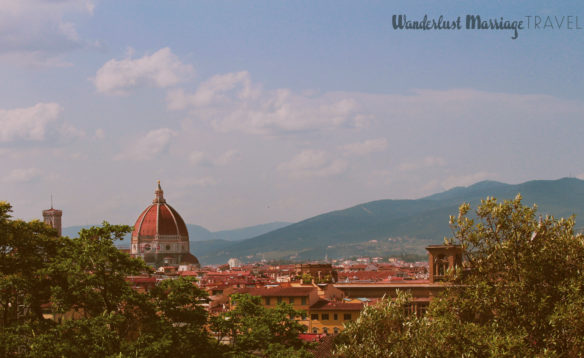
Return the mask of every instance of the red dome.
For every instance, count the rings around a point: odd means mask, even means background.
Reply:
[[[141,213],[136,222],[132,234],[131,255],[134,257],[141,257],[148,264],[158,267],[162,265],[178,265],[184,263],[199,266],[198,260],[190,253],[188,232],[184,221],[175,209],[166,203],[159,181],[155,194],[155,197],[152,203]]]
[[[136,222],[132,234],[132,242],[139,239],[154,239],[174,237],[179,240],[188,242],[188,231],[184,221],[176,210],[167,204],[163,196],[163,192],[159,183],[155,193],[155,197],[152,203],[141,213]]]
[[[174,208],[165,203],[157,203],[149,206],[140,214],[134,226],[134,230],[131,236],[153,237],[157,236],[178,235],[183,236],[187,242],[188,240],[188,231],[183,219]]]

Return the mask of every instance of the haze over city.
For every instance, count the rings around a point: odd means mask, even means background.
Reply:
[[[218,230],[277,221],[294,221],[371,200],[390,198],[416,198],[487,179],[510,183],[570,176],[584,178],[583,142],[584,86],[582,67],[584,30],[548,29],[522,31],[515,41],[510,31],[401,31],[391,28],[391,15],[407,14],[408,18],[464,16],[468,13],[515,19],[533,15],[582,16],[583,5],[579,1],[549,2],[413,2],[263,2],[49,1],[0,1],[0,194],[14,206],[14,217],[26,219],[40,218],[41,210],[49,208],[51,193],[56,207],[63,210],[64,226],[109,222],[131,224],[152,198],[157,180],[161,180],[167,198],[187,222]]]

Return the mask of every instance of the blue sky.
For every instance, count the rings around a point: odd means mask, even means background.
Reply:
[[[116,223],[131,223],[152,198],[156,180],[160,179],[169,201],[188,222],[219,230],[280,220],[295,221],[328,211],[382,198],[417,198],[457,186],[488,179],[514,183],[535,179],[553,179],[571,175],[584,177],[583,143],[584,87],[584,30],[552,29],[524,29],[514,41],[509,31],[433,31],[393,30],[391,15],[404,14],[413,19],[474,15],[524,21],[526,16],[571,16],[584,29],[584,8],[580,1],[553,3],[541,1],[281,1],[149,1],[29,0],[0,2],[0,130],[1,198],[12,203],[15,216],[27,219],[38,218],[53,192],[56,206],[64,210],[64,225],[91,224],[106,220]]]

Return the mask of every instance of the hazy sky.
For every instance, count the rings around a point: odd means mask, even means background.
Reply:
[[[64,210],[64,226],[100,223],[103,219],[115,223],[132,223],[153,198],[156,180],[161,180],[166,197],[187,222],[218,230],[276,221],[294,221],[375,199],[417,198],[457,186],[488,179],[511,183],[584,175],[584,29],[566,29],[584,26],[584,4],[580,1],[198,1],[0,0],[0,198],[13,204],[15,218],[38,219],[54,194],[56,208]],[[511,40],[512,30],[393,30],[392,14],[418,20],[427,14],[429,19],[455,19],[471,13],[489,19],[526,20],[526,16],[552,17],[554,28],[519,30],[519,39]]]

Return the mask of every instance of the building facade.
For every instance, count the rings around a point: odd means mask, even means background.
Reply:
[[[166,203],[159,181],[155,193],[155,197],[150,205],[141,213],[136,221],[132,234],[130,251],[132,256],[141,258],[148,264],[157,268],[163,266],[175,266],[184,265],[199,266],[198,259],[190,253],[188,230],[184,221],[177,211]]]
[[[44,223],[53,228],[57,230],[59,236],[63,235],[62,234],[62,220],[61,222],[62,215],[62,211],[60,210],[54,209],[52,205],[50,209],[44,210],[42,211]]]

